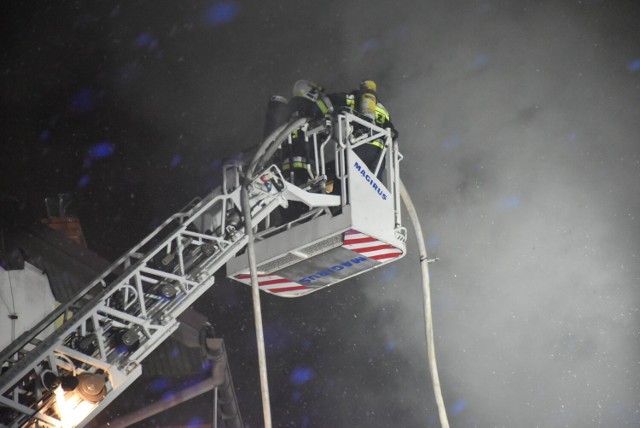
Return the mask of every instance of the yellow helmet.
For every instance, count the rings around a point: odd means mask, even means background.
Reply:
[[[371,92],[375,93],[377,89],[377,87],[376,83],[372,80],[363,80],[360,84],[360,90],[364,92]]]

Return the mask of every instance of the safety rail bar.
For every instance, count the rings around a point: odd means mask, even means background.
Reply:
[[[349,203],[347,168],[346,163],[346,151],[349,146],[353,151],[366,144],[374,142],[381,142],[383,146],[376,163],[371,172],[377,176],[382,172],[383,161],[385,164],[383,183],[388,186],[393,195],[395,223],[398,228],[401,224],[401,219],[399,163],[402,159],[397,142],[393,138],[391,129],[383,128],[351,111],[345,110],[332,117],[328,117],[316,122],[307,122],[298,129],[304,133],[305,141],[311,144],[311,166],[312,170],[311,179],[300,187],[308,189],[320,184],[320,191],[324,191],[327,182],[334,179],[339,180],[341,200],[343,206]],[[334,165],[333,172],[334,176],[328,176],[327,167],[331,161]],[[285,143],[293,144],[291,134]],[[406,231],[401,231],[402,236],[406,239]],[[279,226],[280,230],[287,226]]]
[[[213,284],[215,272],[246,245],[247,239],[240,224],[230,227],[225,223],[228,211],[239,209],[239,185],[234,192],[213,192],[195,205],[191,202],[187,209],[171,217],[111,266],[69,303],[55,310],[34,328],[22,336],[3,352],[6,370],[0,377],[0,405],[15,410],[17,417],[12,426],[18,426],[32,419],[56,427],[63,423],[55,417],[54,393],[46,387],[42,377],[47,371],[56,377],[69,374],[105,372],[105,395],[109,398],[99,402],[91,412],[110,403],[117,394],[110,393],[128,383],[142,360],[177,328],[176,317]],[[252,216],[258,223],[281,203],[277,190],[266,191],[259,175],[251,187]],[[192,224],[204,214],[213,212],[218,213],[217,230],[210,234],[193,230]],[[30,345],[38,335],[54,325],[62,315],[65,322],[35,346]],[[171,225],[174,231],[166,231]]]

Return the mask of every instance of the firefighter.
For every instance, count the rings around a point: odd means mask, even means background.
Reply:
[[[296,130],[291,136],[290,141],[283,144],[280,153],[281,169],[286,179],[297,185],[303,185],[313,178],[312,169],[314,167],[313,148],[310,141],[306,141],[304,131]],[[300,118],[308,118],[313,121],[333,112],[333,107],[330,100],[326,95],[322,87],[308,80],[299,80],[293,85],[292,97],[288,103],[288,119],[293,120]]]
[[[378,99],[376,83],[372,80],[364,80],[360,84],[358,89],[347,93],[338,93],[329,95],[332,105],[336,106],[336,109],[343,108],[351,109],[365,119],[370,121],[380,127],[385,129],[390,127],[394,141],[397,137],[397,132],[390,119],[389,113],[382,103]],[[384,145],[383,141],[375,140],[359,146],[354,151],[362,160],[369,169],[373,172],[378,164]],[[377,176],[381,177],[384,170],[384,161]],[[358,129],[353,130],[357,134],[365,131],[364,128]]]
[[[308,80],[300,80],[294,83],[291,99],[287,101],[284,97],[276,96],[271,97],[268,105],[264,131],[265,137],[283,124],[299,118],[308,118],[312,121],[323,118],[324,116],[333,112],[333,108],[331,102],[324,92],[322,87]],[[283,143],[276,157],[284,178],[288,181],[298,186],[305,186],[313,177],[314,160],[312,143],[306,139],[303,130],[297,130],[292,133],[291,138]],[[288,209],[275,213],[279,219],[275,220],[277,224],[288,222],[298,218],[308,210],[307,204],[290,200]]]

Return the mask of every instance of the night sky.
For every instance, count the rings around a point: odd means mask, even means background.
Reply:
[[[43,197],[72,191],[89,247],[110,260],[122,254],[173,212],[218,185],[221,161],[260,143],[265,106],[271,93],[289,96],[292,83],[301,78],[311,78],[332,91],[349,91],[365,78],[377,80],[379,94],[400,133],[402,177],[420,213],[430,255],[441,260],[430,266],[437,354],[444,397],[452,427],[638,427],[640,421],[640,11],[637,1],[348,1],[344,2],[260,1],[9,2],[2,17],[0,192],[20,201],[23,218],[44,216]],[[385,268],[297,300],[262,295],[274,427],[436,427],[437,416],[427,368],[416,243],[410,239],[408,257]],[[241,411],[247,427],[262,426],[250,287],[222,280],[198,304],[226,341]],[[210,409],[194,409],[188,419],[193,425],[210,417]]]

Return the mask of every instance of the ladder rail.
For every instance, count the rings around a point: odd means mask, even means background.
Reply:
[[[22,414],[16,425],[35,419],[48,426],[57,426],[52,422],[53,393],[44,389],[39,378],[46,370],[58,375],[71,365],[81,372],[95,373],[104,370],[108,395],[117,396],[127,380],[139,367],[142,360],[178,327],[176,317],[202,295],[214,282],[214,274],[247,244],[247,236],[241,229],[226,237],[229,231],[221,229],[213,236],[187,229],[204,213],[216,208],[222,226],[229,206],[238,206],[240,186],[235,191],[224,194],[214,192],[187,210],[171,217],[114,264],[87,287],[69,304],[59,308],[2,353],[10,368],[0,376],[0,404]],[[252,215],[258,223],[283,202],[277,190],[265,191],[259,176],[251,190]],[[54,325],[57,319],[69,311],[74,312],[64,323],[33,348],[27,345],[39,334]],[[135,349],[122,351],[118,336],[119,332],[130,332],[137,343]],[[73,339],[85,336],[95,336],[89,350],[73,349]],[[156,263],[158,256],[167,251],[174,252],[178,263],[165,265]],[[180,224],[170,233],[162,232],[177,219]],[[98,403],[92,413],[111,402],[111,398]],[[162,295],[163,287],[168,287],[171,298]],[[151,250],[144,251],[147,244],[153,245]],[[81,302],[83,297],[91,297],[85,302]],[[117,274],[115,279],[108,278]]]
[[[143,247],[150,241],[157,236],[175,220],[184,216],[188,206],[191,211],[193,208],[193,200],[182,210],[171,216],[161,224],[153,231],[108,267],[95,279],[72,299],[68,302],[59,306],[36,325],[22,334],[7,347],[0,352],[0,366],[4,366],[7,363],[13,363],[10,359],[62,316],[66,322],[66,315],[69,310],[91,292],[98,287],[104,287],[109,276],[130,266],[132,259],[139,257],[139,250]]]
[[[0,365],[13,364],[12,357],[19,352],[45,330],[62,317],[66,321],[66,315],[83,299],[93,291],[99,291],[106,287],[110,276],[122,271],[124,276],[133,264],[142,262],[141,249],[168,229],[175,229],[174,221],[188,217],[192,219],[185,224],[190,224],[203,212],[216,203],[215,199],[218,195],[215,190],[203,199],[196,197],[178,212],[169,217],[149,234],[103,271],[100,275],[68,302],[59,306],[32,328],[28,330],[11,343],[8,347],[0,352]],[[219,243],[223,241],[216,237],[208,235],[209,239]],[[222,198],[223,204],[233,197]],[[239,199],[235,205],[239,206]],[[201,238],[207,239],[203,235]]]

